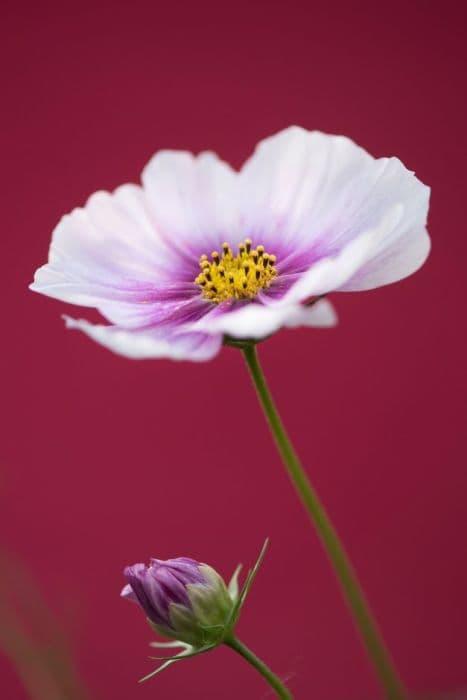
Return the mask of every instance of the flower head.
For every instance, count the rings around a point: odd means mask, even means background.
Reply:
[[[68,327],[81,329],[97,342],[127,357],[171,357],[175,359],[209,360],[218,352],[224,339],[261,339],[286,326],[333,326],[336,316],[328,300],[308,303],[331,292],[364,290],[394,282],[414,272],[426,259],[431,244],[425,228],[430,191],[396,158],[374,158],[347,138],[292,127],[263,141],[238,173],[211,152],[194,156],[188,152],[164,151],[157,153],[142,172],[142,186],[123,185],[113,193],[97,192],[81,207],[62,219],[54,231],[48,263],[37,271],[32,290],[72,303],[97,308],[111,325],[93,325],[83,320],[67,319]]]
[[[149,566],[141,563],[126,567],[124,573],[128,583],[121,592],[121,596],[139,604],[153,628],[161,634],[174,640],[169,642],[152,642],[151,646],[158,648],[182,648],[180,652],[170,657],[150,657],[165,662],[141,680],[147,680],[175,663],[213,649],[223,643],[228,643],[233,640],[235,627],[242,608],[269,545],[267,539],[254,566],[249,572],[240,591],[238,581],[241,566],[237,567],[227,587],[214,568],[185,557],[166,560],[151,559]]]
[[[164,636],[171,637],[196,647],[201,647],[221,639],[228,625],[235,603],[221,577],[211,567],[188,558],[176,558],[163,561],[152,558],[149,567],[141,563],[126,567],[124,573],[128,583],[122,591],[122,596],[139,603],[152,625]]]

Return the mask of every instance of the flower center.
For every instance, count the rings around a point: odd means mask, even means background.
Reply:
[[[215,251],[211,253],[211,261],[207,255],[201,255],[200,262],[201,273],[196,277],[195,282],[201,289],[204,298],[216,303],[232,299],[244,300],[254,298],[260,289],[268,288],[272,281],[278,273],[274,265],[276,261],[276,256],[268,254],[261,244],[252,250],[252,242],[249,238],[238,245],[239,252],[234,256],[228,243],[224,243],[222,255]]]

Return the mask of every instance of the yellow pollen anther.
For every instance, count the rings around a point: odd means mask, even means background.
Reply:
[[[228,300],[244,300],[254,298],[260,290],[268,288],[278,273],[275,267],[276,257],[265,252],[265,247],[261,245],[252,250],[252,239],[246,239],[238,245],[239,253],[233,256],[230,246],[227,242],[223,243],[221,256],[216,250],[211,253],[211,260],[204,253],[200,258],[201,273],[195,278],[195,282],[200,288],[201,293],[204,298],[213,302],[218,303]]]

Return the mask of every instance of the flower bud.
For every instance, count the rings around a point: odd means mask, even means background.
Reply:
[[[143,609],[151,625],[164,636],[176,639],[198,648],[221,642],[230,629],[229,624],[235,604],[223,580],[216,571],[209,566],[184,557],[164,561],[151,558],[149,566],[139,563],[125,568],[124,573],[128,583],[123,589],[121,595],[139,604]]]

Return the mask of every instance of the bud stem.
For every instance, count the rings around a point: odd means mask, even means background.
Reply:
[[[345,549],[317,494],[310,482],[289,439],[268,387],[258,359],[255,344],[242,342],[241,347],[261,405],[289,476],[323,544],[370,659],[385,691],[385,695],[388,700],[406,700],[407,694],[395,668]]]
[[[293,700],[293,696],[291,694],[276,675],[249,649],[237,638],[233,636],[225,641],[224,643],[235,651],[240,655],[263,676],[263,677],[275,691],[278,697],[284,700]]]

